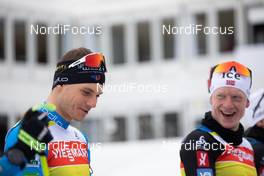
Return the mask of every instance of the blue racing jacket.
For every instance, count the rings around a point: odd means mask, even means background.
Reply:
[[[90,176],[92,172],[90,165],[90,151],[88,145],[88,141],[85,135],[77,129],[73,127],[62,117],[55,111],[50,111],[44,107],[38,111],[48,112],[49,124],[49,129],[54,139],[46,145],[46,152],[47,162],[49,169],[49,175],[52,176],[68,175],[75,176],[83,175]],[[42,169],[40,162],[39,156],[37,154],[35,159],[30,161],[23,170],[15,176],[24,176],[28,175],[33,176],[43,176]],[[7,151],[11,147],[17,142],[17,138],[20,127],[20,123],[11,128],[7,134],[5,142],[5,146],[4,150]]]

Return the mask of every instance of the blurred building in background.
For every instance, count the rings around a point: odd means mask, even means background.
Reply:
[[[207,81],[210,66],[214,65],[221,61],[234,59],[246,64],[253,70],[253,91],[264,86],[264,59],[264,2],[260,0],[155,0],[135,1],[107,0],[69,0],[65,1],[57,0],[36,1],[32,0],[0,0],[0,139],[2,144],[7,129],[14,125],[27,109],[36,103],[43,102],[50,91],[56,62],[64,53],[73,48],[84,46],[93,50],[103,52],[107,60],[108,69],[106,85],[104,94],[100,97],[96,109],[89,113],[85,121],[80,123],[74,121],[74,125],[81,129],[88,134],[90,141],[97,142],[127,141],[164,138],[182,136],[191,131],[209,108],[207,88]],[[195,33],[198,26],[200,30]]]

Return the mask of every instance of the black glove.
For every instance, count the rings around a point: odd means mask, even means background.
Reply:
[[[19,165],[22,169],[25,165],[25,158],[26,158],[28,162],[35,157],[35,154],[44,154],[45,150],[41,150],[40,144],[46,143],[44,144],[47,144],[43,146],[47,146],[48,142],[50,142],[53,138],[47,126],[48,126],[48,120],[47,113],[40,112],[36,111],[32,111],[32,109],[29,109],[26,113],[24,117],[21,122],[21,127],[18,134],[18,141],[13,147],[8,150],[6,154],[9,159],[10,162],[14,164]],[[22,159],[21,156],[24,155],[24,159]],[[22,154],[21,153],[22,150]]]

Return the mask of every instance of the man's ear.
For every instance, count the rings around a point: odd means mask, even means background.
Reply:
[[[58,93],[62,91],[63,87],[63,85],[55,85],[57,86],[53,88],[53,92],[56,93]]]
[[[211,94],[209,101],[212,106],[212,96]]]
[[[247,109],[250,105],[250,102],[248,98],[247,101],[246,107]]]

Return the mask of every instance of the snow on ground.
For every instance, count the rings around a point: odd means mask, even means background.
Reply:
[[[91,164],[94,171],[94,176],[159,176],[163,175],[168,176],[175,176],[180,175],[180,171],[179,166],[180,162],[179,157],[179,152],[181,139],[177,138],[172,139],[156,140],[138,141],[134,142],[114,143],[107,143],[101,144],[99,143],[91,145]]]

